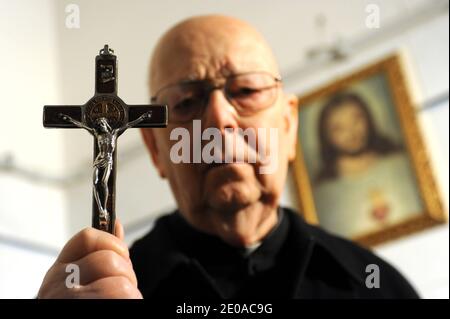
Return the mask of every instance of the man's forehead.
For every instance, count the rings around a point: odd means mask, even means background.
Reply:
[[[276,73],[266,59],[261,55],[251,54],[250,50],[243,51],[234,51],[224,55],[219,55],[213,52],[208,56],[194,54],[190,56],[179,54],[174,54],[175,59],[170,62],[159,67],[161,77],[159,82],[169,82],[159,84],[164,85],[174,82],[186,80],[215,79],[230,76],[228,75],[259,71],[264,71],[272,73]]]
[[[231,74],[242,73],[254,71],[266,71],[278,76],[278,69],[270,49],[265,41],[257,31],[248,25],[232,18],[220,17],[218,19],[224,23],[218,26],[216,18],[208,18],[200,23],[182,23],[170,30],[162,38],[155,49],[151,65],[151,86],[153,93],[162,86],[183,80],[224,77]]]

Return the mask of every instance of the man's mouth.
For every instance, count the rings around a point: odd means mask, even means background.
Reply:
[[[215,162],[207,164],[202,164],[201,169],[200,167],[201,172],[205,174],[211,171],[212,170],[223,169],[231,167],[231,166],[236,163],[213,163]]]

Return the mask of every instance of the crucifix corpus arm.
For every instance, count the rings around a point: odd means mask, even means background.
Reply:
[[[150,119],[152,115],[152,111],[148,111],[140,116],[136,119],[127,123],[125,123],[122,127],[118,128],[115,130],[117,134],[117,135],[121,135],[124,131],[135,126],[143,121],[147,119]]]
[[[60,113],[59,112],[59,117],[64,121],[69,122],[80,128],[86,129],[88,131],[92,134],[94,134],[94,129],[74,119],[68,115],[67,115]]]

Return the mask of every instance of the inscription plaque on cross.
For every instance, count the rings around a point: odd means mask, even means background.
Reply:
[[[93,227],[114,234],[116,191],[115,187],[117,160],[117,138],[127,129],[133,127],[145,128],[156,127],[166,127],[168,118],[167,105],[128,105],[117,96],[117,58],[112,50],[106,45],[100,51],[95,60],[95,94],[85,105],[45,105],[43,112],[43,125],[47,128],[82,128],[88,131],[94,138],[93,187],[92,222]]]

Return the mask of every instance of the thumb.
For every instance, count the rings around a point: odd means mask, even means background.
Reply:
[[[119,238],[119,239],[123,241],[124,239],[124,230],[123,226],[118,218],[117,220],[116,218],[115,225],[115,236]]]

